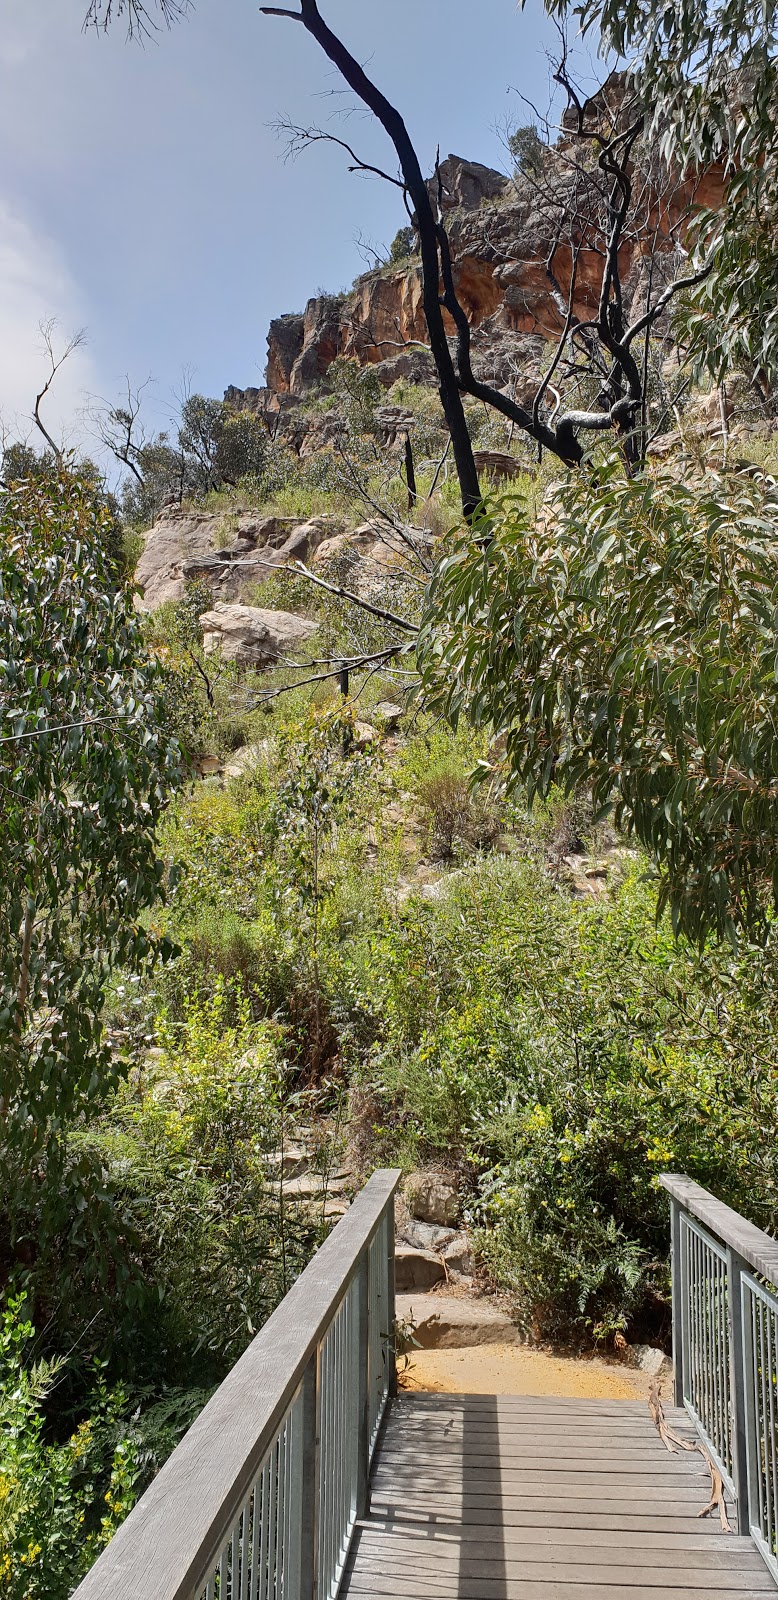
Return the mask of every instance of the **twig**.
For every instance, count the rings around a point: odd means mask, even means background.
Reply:
[[[722,1531],[726,1533],[733,1531],[728,1519],[721,1473],[701,1440],[690,1441],[683,1438],[672,1430],[667,1422],[661,1398],[661,1383],[654,1379],[649,1386],[648,1408],[661,1439],[669,1453],[677,1454],[677,1447],[691,1453],[698,1453],[703,1456],[711,1478],[711,1496],[709,1502],[697,1515],[702,1519],[718,1509]]]

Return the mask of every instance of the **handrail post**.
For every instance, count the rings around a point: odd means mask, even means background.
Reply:
[[[744,1357],[742,1275],[748,1268],[747,1261],[731,1246],[727,1246],[727,1294],[730,1370],[732,1475],[737,1505],[738,1535],[750,1536],[745,1361]]]
[[[396,1349],[397,1338],[396,1327],[396,1273],[395,1250],[395,1198],[393,1193],[388,1203],[385,1220],[387,1261],[387,1305],[388,1335],[387,1339],[389,1370],[388,1375],[388,1392],[391,1399],[396,1398],[398,1392]]]
[[[318,1571],[320,1479],[320,1456],[319,1443],[320,1431],[319,1352],[317,1349],[310,1358],[303,1377],[302,1433],[300,1559],[300,1600],[318,1600]]]
[[[357,1354],[358,1363],[357,1386],[357,1462],[356,1485],[356,1519],[361,1519],[367,1514],[369,1499],[370,1404],[370,1379],[369,1368],[371,1341],[369,1295],[369,1248],[363,1254],[357,1273]]]
[[[681,1408],[684,1404],[684,1301],[682,1276],[681,1221],[681,1209],[675,1198],[670,1196],[671,1247],[672,1340],[674,1404]]]

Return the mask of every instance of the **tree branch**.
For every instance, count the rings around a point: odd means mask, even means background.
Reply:
[[[312,572],[300,561],[294,561],[287,570],[298,572],[313,584],[338,597],[349,601],[375,617],[414,635],[418,632],[416,626],[394,613],[377,606],[344,587],[332,584]],[[278,571],[278,564],[253,557],[252,564],[266,567],[274,573]]]
[[[301,0],[299,12],[273,7],[261,7],[265,14],[286,16],[302,23],[351,88],[375,116],[394,145],[407,191],[414,208],[421,249],[423,276],[423,300],[432,351],[439,377],[441,400],[451,435],[465,518],[472,521],[481,503],[481,490],[459,385],[447,338],[439,297],[439,265],[436,218],[416,152],[400,113],[368,77],[359,63],[327,25],[321,15],[315,0]]]
[[[35,424],[49,445],[59,466],[63,465],[64,457],[63,450],[57,445],[42,420],[40,413],[40,406],[50,390],[57,373],[75,349],[79,348],[85,341],[85,330],[81,330],[73,336],[59,358],[55,358],[53,346],[54,322],[51,321],[40,326],[46,352],[49,358],[50,370],[47,380],[36,398],[33,415]]]

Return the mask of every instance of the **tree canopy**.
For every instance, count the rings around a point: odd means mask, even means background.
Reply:
[[[0,1085],[0,1197],[11,1235],[40,1198],[54,1200],[62,1182],[58,1136],[66,1120],[98,1102],[117,1070],[103,1039],[102,1005],[110,973],[118,963],[133,971],[160,948],[145,915],[160,895],[164,868],[157,853],[156,828],[180,773],[179,747],[166,731],[162,669],[145,651],[142,625],[130,592],[119,583],[110,552],[111,519],[91,484],[66,470],[18,483],[0,499],[0,795],[0,1029],[3,1069]]]
[[[531,798],[552,788],[590,791],[597,811],[613,810],[619,827],[638,838],[659,866],[661,906],[669,903],[675,927],[696,941],[758,927],[770,903],[778,903],[778,684],[775,665],[778,630],[778,563],[775,550],[778,498],[774,489],[713,479],[703,486],[682,484],[672,477],[625,480],[616,467],[595,486],[570,481],[538,518],[513,497],[499,502],[479,541],[464,538],[437,568],[420,642],[421,669],[432,704],[455,722],[463,714],[501,735],[510,781],[524,783]]]

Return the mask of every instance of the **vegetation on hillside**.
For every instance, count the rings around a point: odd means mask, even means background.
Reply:
[[[191,394],[171,435],[144,438],[135,392],[103,418],[104,437],[128,472],[116,501],[93,466],[12,444],[4,453],[0,494],[0,1295],[0,1596],[63,1600],[327,1232],[327,1174],[347,1157],[357,1182],[378,1164],[444,1169],[455,1178],[484,1290],[503,1292],[527,1335],[579,1348],[612,1348],[616,1336],[668,1341],[667,1211],[654,1179],[663,1168],[683,1169],[766,1228],[778,1228],[778,955],[776,951],[776,530],[772,312],[762,298],[776,259],[766,221],[775,181],[772,7],[757,28],[741,5],[685,7],[660,46],[653,0],[586,6],[619,48],[640,50],[674,161],[731,157],[733,195],[748,187],[744,228],[703,220],[705,263],[674,327],[658,321],[646,331],[639,408],[625,366],[624,329],[603,313],[598,349],[614,345],[600,403],[609,439],[578,455],[519,444],[511,411],[456,392],[454,470],[436,395],[406,383],[385,396],[373,372],[339,360],[307,402],[310,419],[337,423],[332,443],[302,460],[253,414]],[[170,499],[220,512],[228,541],[236,510],[337,511],[353,529],[371,509],[403,547],[373,580],[371,611],[347,585],[361,558],[347,547],[315,589],[301,570],[276,571],[247,600],[304,613],[317,623],[308,662],[252,673],[205,649],[201,620],[211,594],[199,581],[149,618],[137,610],[130,579],[138,532]],[[300,1139],[322,1180],[322,1204],[291,1205],[279,1179]],[[645,454],[648,421],[666,413],[662,373],[668,362],[683,382],[660,471]],[[470,476],[474,445],[513,451],[520,469],[508,493]],[[411,454],[385,448],[378,412],[387,400],[403,407]],[[511,149],[525,180],[545,169],[545,144],[525,127]],[[705,367],[725,432],[720,443],[697,425]],[[759,408],[759,435],[726,431],[731,397]],[[747,107],[725,94],[735,71],[755,86]],[[358,661],[342,696],[331,663]],[[417,237],[403,229],[390,254],[402,263]],[[765,272],[741,274],[743,239]],[[713,359],[712,318],[724,331]]]

